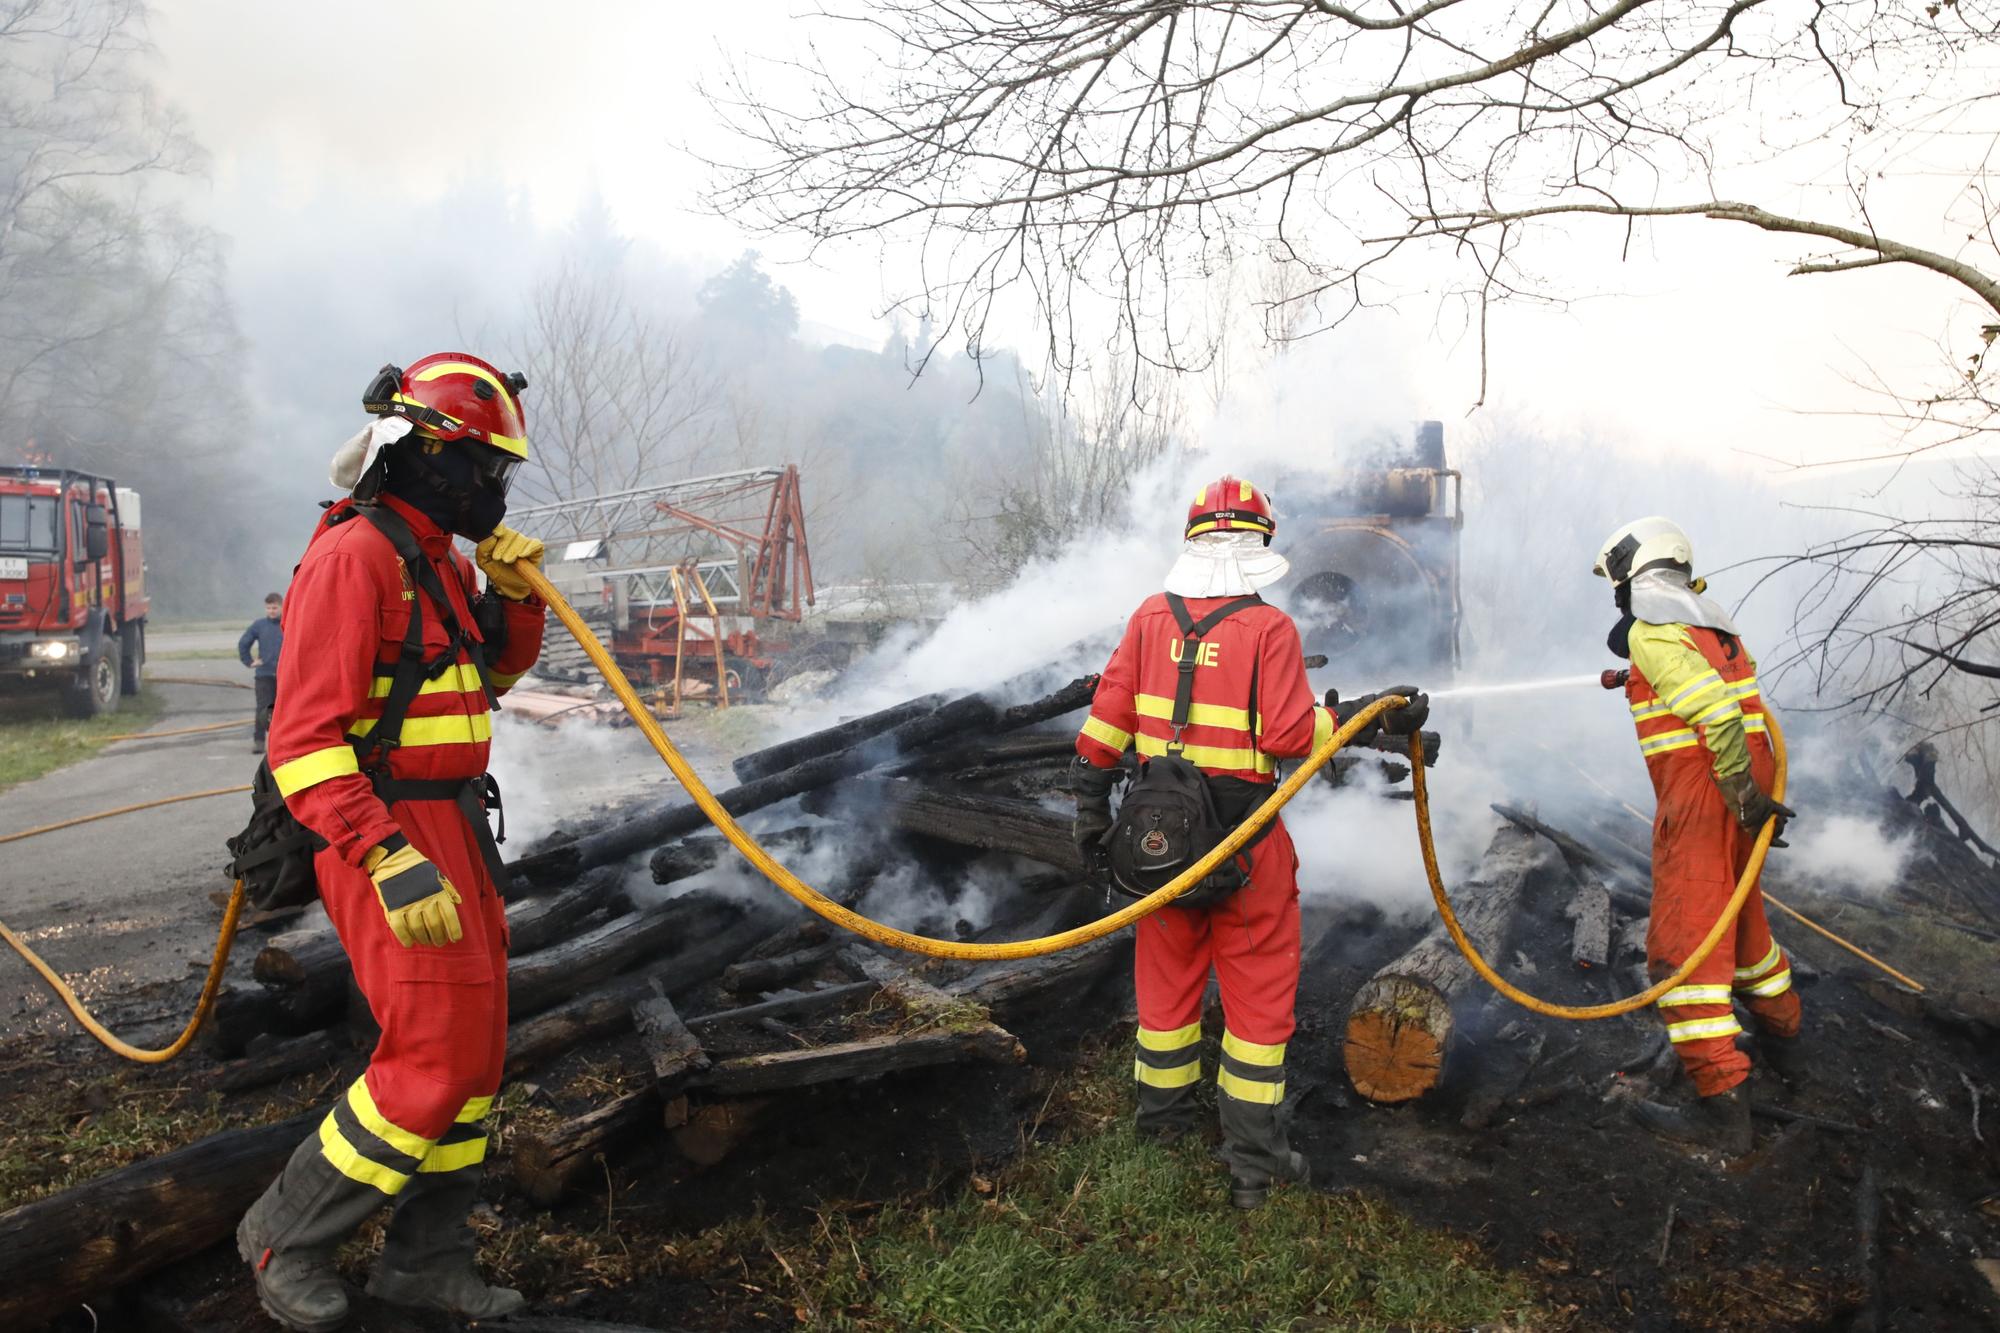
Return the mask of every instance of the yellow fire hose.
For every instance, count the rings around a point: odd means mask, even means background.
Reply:
[[[240,879],[235,882],[196,1009],[179,1036],[165,1048],[149,1049],[133,1046],[113,1034],[89,1012],[69,985],[10,928],[0,922],[0,936],[42,977],[78,1021],[97,1040],[120,1057],[140,1063],[157,1064],[172,1060],[189,1046],[211,1010],[236,937],[238,922],[245,899],[245,887]]]
[[[218,796],[245,793],[252,788],[245,785],[191,792],[111,809],[52,823],[18,832],[0,836],[0,845],[14,842],[87,823],[167,805]]]
[[[151,732],[126,733],[103,738],[106,744],[128,741],[153,740],[207,733],[252,725],[254,719],[245,718],[230,721]]]
[[[161,676],[148,675],[144,678],[146,683],[155,684],[169,684],[244,689],[254,689],[253,685],[239,681],[216,678]]]

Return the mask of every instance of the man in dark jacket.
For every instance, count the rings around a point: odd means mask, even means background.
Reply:
[[[254,668],[255,704],[256,709],[253,751],[263,753],[276,696],[278,664],[283,637],[281,623],[283,599],[280,593],[272,592],[264,599],[265,613],[263,618],[253,621],[239,638],[238,651],[243,666]],[[253,647],[257,655],[253,662]]]

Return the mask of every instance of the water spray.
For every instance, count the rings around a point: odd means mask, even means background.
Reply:
[[[1530,681],[1458,686],[1443,690],[1429,692],[1429,698],[1434,701],[1444,699],[1536,692],[1603,684],[1603,676],[1595,673]]]

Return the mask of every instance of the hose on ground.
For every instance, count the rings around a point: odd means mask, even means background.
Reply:
[[[751,864],[788,895],[824,919],[871,940],[915,953],[972,961],[989,961],[1040,956],[1095,941],[1165,906],[1200,882],[1268,823],[1354,735],[1385,712],[1408,702],[1400,696],[1383,697],[1364,709],[1326,741],[1215,849],[1159,891],[1097,921],[1044,938],[1000,943],[964,943],[916,935],[871,920],[825,897],[780,864],[733,819],[672,743],[596,635],[534,564],[523,560],[514,567],[554,611],[604,677],[639,729],[704,814]],[[1452,940],[1477,973],[1506,997],[1544,1016],[1575,1019],[1605,1019],[1642,1009],[1687,980],[1719,946],[1754,887],[1775,831],[1775,822],[1766,822],[1730,901],[1701,945],[1676,972],[1640,994],[1610,1003],[1586,1006],[1560,1006],[1523,992],[1495,972],[1464,933],[1443,884],[1432,836],[1421,738],[1410,737],[1415,819],[1424,868],[1434,900]],[[1778,764],[1773,796],[1782,801],[1788,769],[1782,731],[1773,717],[1770,732]]]
[[[143,678],[147,684],[163,684],[207,686],[242,689],[254,689],[253,685],[239,681],[215,678],[163,676],[157,676],[149,674]]]
[[[129,741],[156,740],[250,726],[255,719],[245,718],[236,720],[151,732],[126,733],[103,738],[103,743],[108,744]]]
[[[252,788],[248,784],[237,786],[192,792],[124,806],[64,820],[9,834],[0,835],[0,845],[14,842],[83,824],[166,805],[218,796],[249,792]]]
[[[0,936],[41,976],[80,1024],[105,1047],[125,1059],[144,1064],[162,1064],[181,1054],[191,1043],[212,1009],[237,933],[237,927],[245,899],[245,887],[241,878],[234,882],[211,962],[195,1011],[178,1037],[167,1046],[155,1049],[137,1047],[116,1036],[90,1013],[71,987],[21,937],[0,922]]]

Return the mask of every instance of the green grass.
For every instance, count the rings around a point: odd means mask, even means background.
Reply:
[[[62,716],[59,705],[38,699],[9,701],[17,706],[0,713],[0,792],[90,756],[105,743],[108,737],[145,729],[161,713],[163,705],[157,695],[147,693],[134,698],[124,698],[118,711],[85,721]]]
[[[1469,1243],[1420,1228],[1379,1202],[1354,1194],[1295,1189],[1279,1191],[1262,1211],[1244,1215],[1228,1206],[1223,1173],[1198,1141],[1164,1148],[1141,1142],[1121,1123],[1058,1147],[1035,1150],[993,1181],[976,1180],[957,1198],[929,1206],[895,1205],[864,1226],[833,1215],[826,1218],[828,1253],[810,1304],[834,1327],[959,1330],[1163,1330],[1460,1328],[1509,1318],[1529,1301],[1524,1285],[1489,1270]]]

